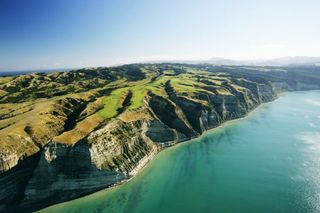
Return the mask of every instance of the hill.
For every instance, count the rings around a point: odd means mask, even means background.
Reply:
[[[279,92],[301,90],[320,89],[320,68],[312,66],[304,67],[213,66],[209,65],[163,64],[135,64],[109,68],[95,68],[74,70],[66,72],[38,73],[0,77],[0,184],[2,189],[0,193],[0,210],[15,210],[22,207],[30,211],[87,194],[129,179],[134,175],[155,155],[164,148],[199,136],[205,131],[218,126],[226,121],[242,117],[262,103],[274,100]]]

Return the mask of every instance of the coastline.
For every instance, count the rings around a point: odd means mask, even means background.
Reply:
[[[43,210],[72,201],[77,199],[86,197],[96,193],[108,191],[115,189],[120,186],[127,183],[137,177],[144,169],[148,167],[149,163],[156,157],[158,156],[158,154],[164,150],[176,148],[179,148],[180,145],[184,145],[188,143],[192,143],[199,139],[200,138],[205,136],[213,132],[226,127],[240,121],[251,117],[253,114],[258,113],[261,108],[268,104],[273,102],[277,100],[280,96],[277,96],[276,98],[271,101],[262,103],[258,105],[252,110],[243,116],[235,119],[228,120],[213,128],[205,131],[200,135],[197,137],[192,138],[188,140],[181,141],[176,143],[172,143],[168,146],[163,147],[155,146],[159,149],[154,149],[151,153],[140,160],[136,167],[129,172],[130,178],[120,181],[105,188],[89,194],[70,200],[52,205],[37,211],[35,212],[45,212]],[[280,93],[276,95],[285,95],[285,93]]]
[[[4,172],[1,178],[3,188],[0,198],[0,209],[9,210],[27,209],[33,211],[66,201],[76,199],[129,181],[135,177],[143,178],[150,170],[143,170],[146,166],[151,167],[158,165],[158,159],[170,152],[175,152],[190,146],[189,142],[206,140],[221,133],[229,135],[227,129],[247,123],[247,120],[233,125],[238,120],[249,117],[252,113],[258,111],[261,104],[272,102],[285,91],[310,90],[320,89],[318,76],[314,73],[314,69],[301,70],[296,68],[289,68],[281,70],[270,68],[270,72],[261,72],[260,67],[238,67],[199,65],[156,63],[151,65],[145,64],[135,64],[111,68],[80,69],[58,74],[34,74],[5,79],[12,86],[4,88],[7,94],[2,101],[9,104],[4,105],[4,117],[9,119],[3,121],[1,152],[2,162],[0,166]],[[64,81],[58,91],[52,91],[48,78],[55,83]],[[23,85],[19,83],[27,84],[31,78],[34,83],[30,84],[30,90],[18,91]],[[165,149],[182,143],[187,145],[170,151],[160,152]],[[161,170],[153,170],[153,174],[160,174]],[[71,81],[77,87],[68,87]],[[12,156],[17,160],[13,162],[10,160]],[[12,105],[17,109],[12,112]],[[158,158],[154,156],[160,151]],[[216,139],[211,139],[213,145]],[[40,119],[31,119],[36,116]],[[29,162],[29,156],[33,156]],[[138,175],[142,171],[144,175]]]
[[[203,212],[220,211],[226,208],[235,209],[235,205],[243,198],[243,194],[247,197],[240,207],[245,211],[247,206],[258,212],[261,206],[249,206],[253,199],[258,198],[265,208],[270,208],[276,212],[282,209],[298,209],[290,201],[295,199],[303,204],[305,200],[299,197],[295,197],[295,193],[300,193],[294,188],[287,187],[283,182],[284,174],[289,185],[293,182],[299,185],[301,179],[291,179],[295,172],[302,172],[306,170],[281,170],[285,164],[293,169],[298,167],[292,164],[292,157],[296,157],[297,151],[304,157],[309,159],[302,150],[309,151],[316,154],[319,150],[310,150],[310,145],[296,139],[294,135],[303,126],[296,126],[300,119],[304,126],[313,129],[309,125],[309,121],[320,123],[317,117],[319,113],[315,105],[309,104],[308,115],[313,115],[305,119],[304,103],[306,99],[299,98],[299,103],[294,101],[299,95],[289,93],[282,98],[270,103],[264,104],[245,117],[246,120],[236,120],[228,123],[216,131],[208,131],[206,136],[196,140],[186,142],[183,146],[174,146],[176,149],[166,149],[155,158],[130,182],[120,187],[111,188],[105,191],[94,193],[89,196],[49,208],[42,211],[48,213],[86,211],[90,212],[102,210],[107,212],[152,211],[158,212],[169,211],[174,208],[177,213],[182,209]],[[288,146],[297,143],[301,145],[288,154],[290,158],[282,155]],[[291,199],[282,200],[282,190],[287,190],[292,193]],[[272,203],[260,198],[267,192]],[[290,124],[294,125],[287,131],[278,131]],[[253,177],[259,181],[259,187],[251,181]],[[310,195],[316,197],[315,191],[309,191]],[[281,207],[273,205],[281,200]],[[278,186],[269,192],[270,187],[274,187],[274,182]],[[259,170],[262,164],[269,168]],[[312,210],[311,206],[303,206],[302,208]],[[309,173],[301,173],[307,179]],[[310,167],[310,171],[317,175],[315,170]],[[306,167],[302,164],[298,164],[300,169]],[[298,113],[294,108],[302,109]],[[302,162],[300,158],[294,162]],[[319,206],[315,199],[315,206]],[[255,196],[251,197],[252,190]],[[281,117],[277,115],[284,115],[287,117]],[[220,198],[227,201],[221,202]],[[278,128],[274,128],[273,122]],[[277,132],[283,136],[279,137]],[[231,200],[226,198],[236,198]],[[271,179],[275,181],[268,182]]]

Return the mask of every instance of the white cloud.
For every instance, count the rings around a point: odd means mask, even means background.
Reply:
[[[280,49],[285,48],[285,46],[280,44],[257,44],[255,45],[251,45],[250,48],[253,49]]]

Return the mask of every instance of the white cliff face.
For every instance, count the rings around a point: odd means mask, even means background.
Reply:
[[[105,188],[118,182],[126,178],[125,174],[113,171],[103,171],[97,168],[91,161],[91,156],[88,145],[87,143],[79,143],[74,146],[70,146],[52,141],[44,148],[38,164],[33,173],[32,177],[29,181],[24,193],[24,198],[21,204],[22,206],[36,208],[38,202],[40,207],[47,204],[59,202],[70,199]]]
[[[87,140],[90,148],[89,149],[91,158],[91,162],[99,169],[103,169],[120,171],[124,173],[129,174],[132,169],[138,164],[139,160],[149,153],[153,148],[154,145],[150,139],[146,137],[145,132],[143,126],[147,125],[146,121],[137,121],[125,123],[125,122],[118,120],[114,120],[101,129],[90,134]]]
[[[49,142],[44,148],[38,164],[33,173],[32,177],[24,191],[24,198],[20,206],[37,208],[37,203],[42,206],[48,204],[62,201],[72,199],[97,190],[108,187],[130,178],[141,170],[161,149],[161,144],[168,146],[187,139],[183,134],[173,131],[173,137],[169,137],[167,141],[158,144],[153,142],[152,138],[158,133],[164,134],[166,130],[172,130],[162,123],[156,126],[157,132],[152,131],[154,120],[136,121],[126,123],[120,120],[114,120],[98,130],[91,133],[85,141],[81,141],[74,145],[69,145],[58,143],[54,141]]]
[[[297,90],[314,90],[319,89],[319,85],[313,84],[307,84],[302,82],[298,82],[297,85]]]
[[[94,132],[89,135],[88,140],[89,141],[91,145],[89,150],[90,152],[91,157],[91,161],[97,168],[102,169],[103,165],[107,160],[109,158],[114,155],[118,155],[122,153],[122,148],[121,146],[117,144],[116,138],[113,137],[110,133],[110,131],[116,127],[114,123],[110,123],[101,129]]]
[[[19,156],[17,154],[7,153],[2,153],[0,156],[0,168],[2,171],[6,171],[13,167],[17,165],[19,160]]]
[[[152,160],[159,151],[159,150],[155,145],[152,150],[151,149],[150,153],[145,156],[139,160],[139,161],[136,167],[129,172],[129,175],[132,176],[136,175],[143,167],[145,167],[148,162]]]
[[[272,84],[276,91],[279,92],[289,91],[302,90],[315,90],[320,89],[320,86],[318,84],[306,83],[299,81],[297,81],[296,84],[289,84],[286,82],[273,82]]]
[[[44,154],[45,160],[49,163],[50,163],[56,159],[58,157],[56,152],[57,148],[57,144],[55,143],[54,142],[52,146],[48,146],[44,148]]]
[[[294,90],[293,86],[290,85],[286,82],[273,82],[272,84],[276,91],[279,92],[288,91],[292,91]]]
[[[273,85],[259,84],[257,85],[257,89],[259,96],[260,103],[261,102],[269,101],[274,99],[274,96],[275,92],[272,86]]]
[[[0,173],[4,172],[12,168],[18,164],[19,160],[23,160],[30,153],[36,152],[40,150],[40,148],[35,145],[30,137],[25,137],[18,135],[12,135],[8,136],[8,140],[10,140],[10,138],[14,138],[14,140],[18,140],[21,142],[19,147],[18,148],[13,145],[11,146],[7,145],[6,149],[0,149]],[[10,144],[10,142],[7,143]],[[25,151],[20,151],[23,150]]]

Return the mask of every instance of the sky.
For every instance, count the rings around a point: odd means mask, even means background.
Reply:
[[[109,66],[119,64],[158,60],[198,60],[216,57],[235,59],[264,59],[288,56],[320,56],[320,0],[183,0],[13,0],[0,0],[0,71],[89,67],[96,66]]]

